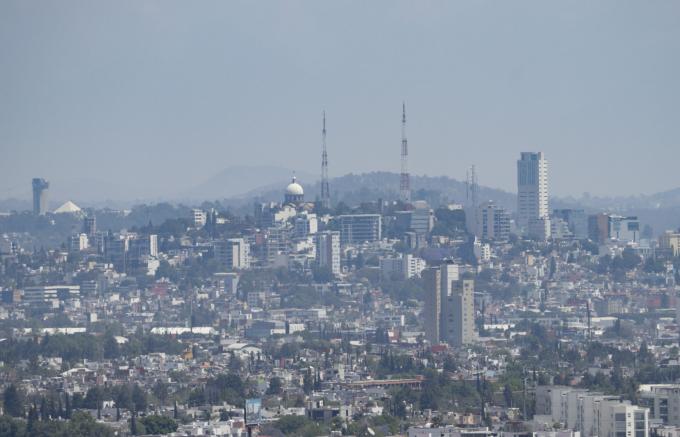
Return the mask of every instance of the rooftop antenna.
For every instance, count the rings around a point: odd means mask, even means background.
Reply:
[[[321,201],[323,208],[327,209],[330,208],[330,194],[329,190],[328,169],[328,162],[326,142],[326,121],[325,110],[323,111],[322,130],[322,155],[321,178]]]
[[[402,128],[401,135],[402,133],[401,148],[401,164],[400,187],[400,198],[405,203],[410,203],[411,199],[410,178],[408,171],[408,147],[406,135],[406,121],[405,102],[402,103]]]

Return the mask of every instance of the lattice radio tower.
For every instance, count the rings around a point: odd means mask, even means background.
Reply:
[[[478,198],[478,191],[479,189],[475,165],[473,165],[467,170],[466,177],[466,194],[467,202],[471,207],[472,213],[468,222],[468,231],[474,231],[477,225],[477,216],[478,212],[477,208]]]
[[[322,132],[322,154],[321,177],[321,203],[323,207],[327,209],[331,207],[329,186],[328,169],[328,162],[326,142],[326,120],[325,111],[323,111]]]
[[[410,203],[411,199],[410,178],[408,171],[408,145],[406,135],[406,120],[405,103],[402,104],[402,125],[401,156],[401,164],[400,187],[400,197],[403,202]]]

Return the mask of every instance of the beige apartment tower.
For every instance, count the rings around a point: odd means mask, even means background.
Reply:
[[[438,267],[430,268],[422,271],[426,289],[423,314],[426,339],[432,344],[437,344],[441,342],[445,342],[452,346],[458,347],[474,342],[476,338],[474,320],[474,280],[460,280],[460,266],[451,262],[447,262]]]

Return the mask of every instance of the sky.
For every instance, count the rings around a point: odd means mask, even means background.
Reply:
[[[285,1],[43,1],[3,0],[0,4],[0,197],[30,195],[30,178],[40,176],[57,183],[93,186],[105,183],[119,190],[121,198],[152,196],[173,197],[230,166],[273,165],[316,174],[320,172],[321,112],[327,112],[330,177],[375,170],[399,171],[401,104],[406,101],[411,173],[464,178],[466,169],[475,163],[480,184],[516,192],[516,161],[521,151],[545,151],[550,164],[551,195],[631,195],[680,188],[680,1],[601,1]]]

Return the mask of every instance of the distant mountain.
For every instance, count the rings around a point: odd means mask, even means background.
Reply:
[[[229,198],[237,198],[247,196],[253,191],[272,190],[276,187],[281,187],[280,192],[289,183],[293,174],[302,182],[310,182],[320,178],[308,173],[275,166],[232,166],[225,169],[184,193],[177,197],[202,201]]]

